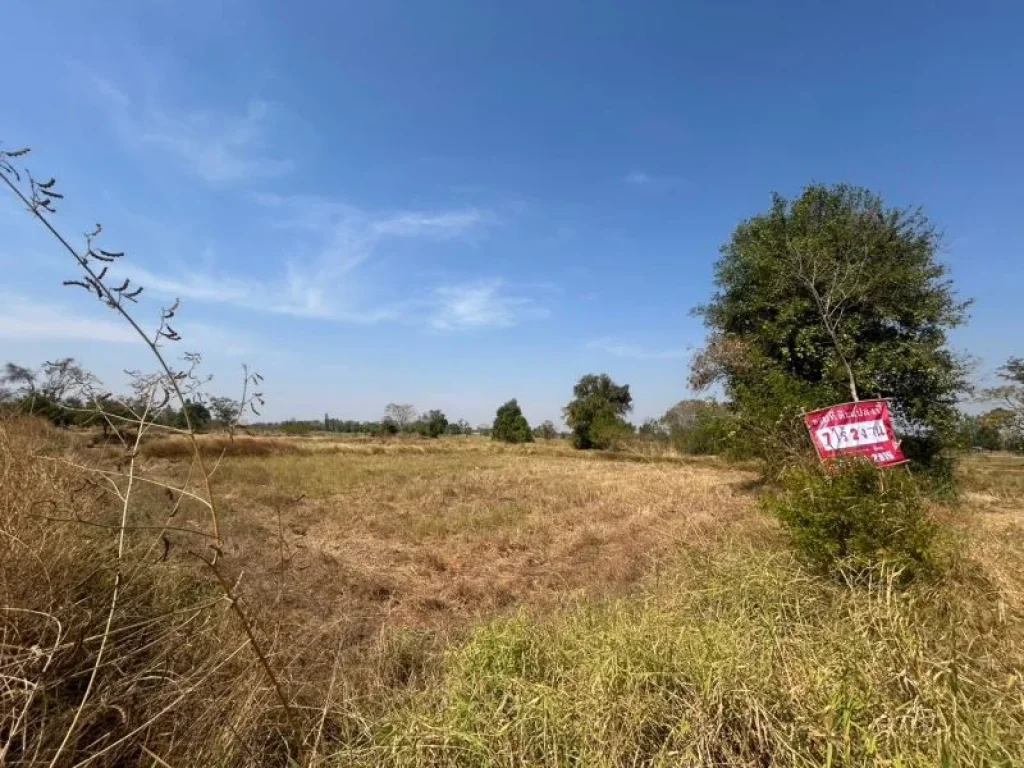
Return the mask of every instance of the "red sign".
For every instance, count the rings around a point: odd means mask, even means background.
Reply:
[[[853,403],[846,403],[804,414],[806,424],[819,456],[823,461],[843,457],[862,456],[883,467],[903,463],[906,459],[901,450],[892,425],[888,400],[869,400]]]

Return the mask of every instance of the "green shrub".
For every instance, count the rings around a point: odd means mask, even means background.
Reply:
[[[781,489],[765,497],[764,503],[789,531],[800,556],[816,568],[833,573],[859,574],[882,563],[902,571],[904,580],[936,567],[937,528],[927,511],[924,497],[913,477],[901,470],[881,470],[862,460],[829,466],[799,465],[786,471],[780,479]]]
[[[701,401],[684,401],[671,409],[666,417],[673,447],[681,453],[693,455],[712,455],[729,453],[732,440],[737,426],[734,419],[725,407],[715,402]]]
[[[434,409],[424,414],[416,424],[417,432],[422,436],[436,439],[446,432],[448,425],[448,420],[442,411]]]
[[[606,374],[589,374],[582,377],[573,388],[574,399],[562,410],[567,425],[572,432],[573,446],[579,449],[609,448],[617,441],[629,436],[633,430],[623,417],[632,409],[632,398],[628,385],[618,385]]]
[[[516,400],[512,399],[501,406],[497,411],[491,433],[492,439],[505,442],[514,443],[533,442],[533,433]]]
[[[618,447],[625,440],[632,437],[634,433],[634,426],[612,413],[603,412],[596,415],[588,426],[583,439],[579,430],[574,432],[574,446],[578,448],[608,449]]]

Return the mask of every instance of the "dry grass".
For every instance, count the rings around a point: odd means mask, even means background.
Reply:
[[[152,754],[172,765],[284,765],[301,754],[304,764],[380,765],[872,764],[1010,763],[1023,758],[1022,658],[1024,466],[972,456],[969,493],[988,493],[1000,501],[945,513],[964,543],[962,560],[947,581],[898,593],[884,586],[857,592],[809,577],[789,558],[777,527],[756,510],[753,473],[712,460],[639,461],[574,451],[562,441],[510,447],[479,439],[391,440],[207,436],[202,449],[222,458],[214,476],[226,542],[220,568],[254,622],[257,637],[300,715],[299,733],[289,726],[211,576],[190,553],[203,550],[197,537],[171,530],[154,550],[151,526],[159,524],[174,501],[163,487],[146,484],[136,496],[127,560],[135,565],[113,624],[112,644],[66,762],[97,756],[92,765],[155,763]],[[9,763],[46,762],[65,733],[92,667],[109,603],[114,535],[111,500],[78,471],[38,453],[89,463],[117,461],[113,450],[25,421],[0,425],[0,456],[3,462],[0,532],[7,554],[1,561],[0,747],[9,739]],[[187,472],[187,453],[176,438],[144,443],[144,476],[179,482]],[[202,523],[202,508],[184,502],[173,526],[189,529]],[[78,517],[92,524],[48,520]]]

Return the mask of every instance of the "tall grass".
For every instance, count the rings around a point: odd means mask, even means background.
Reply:
[[[175,523],[162,520],[173,501],[158,493],[136,495],[131,521],[124,524],[111,488],[94,474],[70,466],[78,453],[73,439],[36,420],[0,418],[0,680],[0,765],[117,765],[150,763],[155,759],[210,765],[283,763],[289,753],[295,754],[303,736],[282,716],[264,671],[252,656],[250,641],[231,612],[228,598],[199,560],[180,550],[190,511],[182,508]],[[272,636],[262,629],[259,643],[273,648]],[[294,650],[274,648],[275,662]],[[116,604],[111,601],[111,589],[119,590]],[[154,527],[166,532],[154,541]],[[121,544],[111,531],[125,533]]]
[[[447,654],[442,680],[407,707],[376,723],[363,746],[341,750],[337,765],[454,766],[797,765],[1024,765],[1024,663],[1020,617],[999,612],[999,597],[985,583],[962,579],[944,587],[896,589],[895,574],[880,568],[866,590],[853,590],[810,577],[789,556],[749,552],[720,563],[694,560],[682,572],[689,575],[640,600],[617,600],[542,622],[523,615],[482,626],[465,645]]]

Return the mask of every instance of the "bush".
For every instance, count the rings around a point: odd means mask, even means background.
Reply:
[[[421,436],[432,438],[437,438],[444,434],[449,424],[445,415],[439,410],[432,410],[425,413],[417,423],[417,430]]]
[[[547,420],[533,430],[533,434],[537,438],[548,440],[558,439],[559,435],[552,421]]]
[[[936,567],[936,526],[926,511],[924,498],[914,478],[900,470],[881,470],[864,460],[829,466],[799,465],[786,471],[780,479],[781,487],[777,493],[766,496],[763,502],[791,533],[799,555],[808,563],[825,572],[856,575],[883,564],[901,571],[905,580]]]
[[[607,449],[616,447],[623,441],[634,436],[634,426],[615,414],[602,412],[594,416],[586,431],[576,430],[573,435],[575,447],[583,449],[591,448],[596,449]]]
[[[491,432],[492,439],[512,443],[533,442],[533,433],[516,400],[512,399],[504,404],[498,409]]]
[[[693,400],[679,403],[665,415],[664,421],[668,425],[669,433],[673,447],[681,453],[693,455],[713,455],[727,452],[733,442],[730,435],[736,431],[736,423],[726,408],[716,402]]]
[[[588,374],[579,380],[573,390],[574,398],[563,410],[565,420],[572,433],[573,445],[578,449],[607,448],[615,441],[631,434],[633,429],[623,418],[632,408],[632,398],[628,385],[618,385],[606,374]]]

